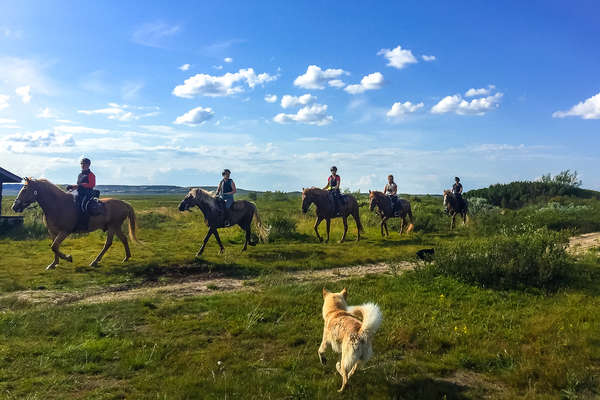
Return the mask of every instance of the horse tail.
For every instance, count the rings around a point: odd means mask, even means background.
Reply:
[[[407,214],[410,220],[410,223],[406,231],[406,232],[410,232],[413,231],[414,227],[414,222],[413,218],[412,209],[410,203],[408,203],[408,209]]]
[[[135,212],[133,208],[130,204],[126,203],[128,213],[127,217],[129,221],[128,226],[129,232],[129,236],[132,241],[134,241],[139,244],[143,244],[138,239],[136,235],[136,219]]]
[[[258,236],[263,243],[268,241],[271,228],[269,225],[269,227],[265,226],[262,222],[257,208],[254,205],[254,208],[253,213],[255,217],[254,221],[256,226]]]

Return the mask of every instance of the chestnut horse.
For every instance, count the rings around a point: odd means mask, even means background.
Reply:
[[[457,214],[461,214],[463,221],[463,225],[466,225],[467,219],[468,208],[468,204],[467,200],[463,197],[461,203],[459,200],[454,194],[451,190],[444,190],[443,195],[443,204],[446,209],[448,213],[452,217],[451,226],[451,231],[455,225],[455,219]]]
[[[319,224],[324,220],[326,221],[326,227],[327,237],[326,242],[328,242],[330,237],[330,224],[331,218],[341,217],[343,221],[344,229],[340,242],[344,242],[348,228],[347,219],[349,215],[352,215],[357,225],[357,241],[360,241],[360,234],[364,231],[360,220],[358,203],[354,197],[350,195],[345,195],[346,199],[345,204],[339,204],[339,215],[334,215],[334,209],[331,203],[329,191],[314,187],[303,189],[302,195],[302,211],[305,215],[313,202],[316,206],[316,213],[317,217],[314,228],[317,237],[321,243],[324,239],[319,235],[318,228]]]
[[[384,193],[377,191],[369,191],[369,199],[370,211],[373,211],[377,205],[378,213],[381,218],[381,233],[384,237],[384,228],[388,237],[389,235],[387,224],[387,219],[398,217],[402,219],[400,230],[401,235],[406,222],[407,215],[411,223],[407,227],[406,232],[411,232],[414,228],[412,212],[410,202],[404,199],[397,199],[397,207],[400,206],[398,211],[399,215],[395,215],[390,199]]]
[[[61,259],[72,262],[72,256],[63,254],[59,249],[62,242],[76,229],[78,221],[78,214],[73,195],[65,192],[47,180],[43,179],[37,179],[25,178],[25,183],[14,202],[12,209],[16,212],[22,212],[30,205],[37,201],[44,213],[44,220],[52,240],[51,248],[54,253],[54,261],[45,269],[54,269]],[[102,250],[89,266],[97,266],[106,252],[112,244],[115,233],[123,244],[125,251],[125,263],[131,256],[126,235],[122,232],[121,227],[125,219],[129,219],[129,235],[131,239],[139,243],[136,237],[136,218],[132,206],[125,202],[115,199],[101,199],[106,212],[102,215],[90,217],[87,232],[91,232],[100,229],[107,232],[106,242]]]
[[[222,210],[222,206],[217,202],[220,200],[211,193],[199,188],[192,188],[179,205],[179,211],[187,211],[196,205],[202,211],[209,229],[196,256],[200,258],[211,235],[214,235],[220,248],[219,254],[223,254],[224,248],[221,242],[217,229],[223,228],[224,216]],[[230,216],[231,226],[239,225],[245,232],[245,240],[242,251],[246,251],[248,243],[252,246],[257,244],[251,241],[251,224],[255,215],[256,217],[255,221],[259,238],[265,243],[268,239],[270,229],[262,224],[257,208],[253,203],[245,200],[239,200],[234,202],[229,210]]]

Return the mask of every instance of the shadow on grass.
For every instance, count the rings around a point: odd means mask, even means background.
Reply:
[[[409,379],[399,384],[391,385],[389,393],[390,398],[402,400],[422,399],[425,400],[440,400],[438,399],[454,400],[471,399],[464,393],[470,388],[447,381],[423,377]]]

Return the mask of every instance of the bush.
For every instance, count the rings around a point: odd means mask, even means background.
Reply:
[[[479,284],[483,286],[505,288],[521,288],[529,286],[548,289],[556,287],[567,274],[570,263],[570,258],[565,250],[568,244],[568,232],[555,232],[546,228],[534,229],[529,225],[524,224],[511,230],[506,230],[501,234],[491,237],[475,239],[467,239],[448,244],[436,251],[436,261],[433,268],[440,273],[453,276],[465,281]]]
[[[288,197],[286,193],[279,191],[272,192],[270,191],[265,191],[261,196],[263,200],[268,201],[287,201]]]
[[[256,201],[258,197],[256,192],[249,192],[248,195],[249,200],[254,201]]]
[[[283,216],[273,216],[268,219],[266,224],[271,227],[270,235],[270,239],[288,239],[297,236],[297,232],[296,229],[297,225],[297,221],[289,217]]]

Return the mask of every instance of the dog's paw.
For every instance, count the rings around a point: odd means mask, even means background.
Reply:
[[[325,356],[321,354],[319,354],[319,358],[322,365],[326,365],[327,360]]]

